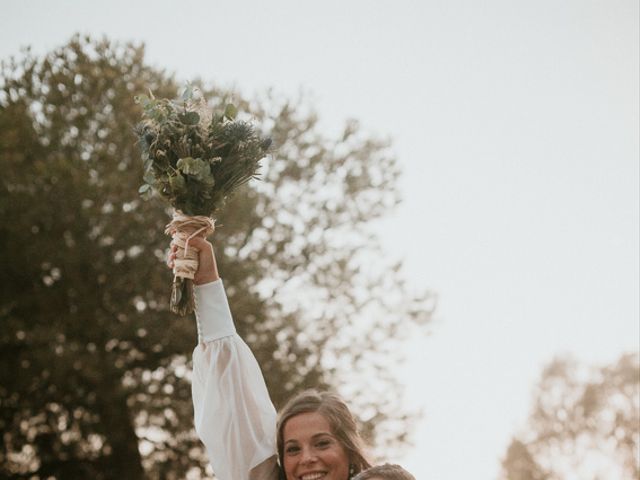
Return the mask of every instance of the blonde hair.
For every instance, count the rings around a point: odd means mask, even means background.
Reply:
[[[364,455],[362,441],[358,431],[356,421],[345,403],[338,395],[328,392],[319,392],[315,390],[306,390],[290,399],[280,412],[277,424],[277,448],[279,458],[282,466],[284,455],[284,428],[288,420],[300,414],[317,412],[323,416],[329,424],[332,432],[345,450],[349,459],[351,473],[356,474],[372,466]]]

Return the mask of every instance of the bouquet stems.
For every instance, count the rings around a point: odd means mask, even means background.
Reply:
[[[215,229],[215,222],[212,218],[205,216],[188,216],[179,211],[175,211],[171,222],[166,226],[165,233],[172,236],[172,244],[178,248],[173,270],[174,276],[170,304],[171,311],[182,316],[192,313],[195,309],[195,296],[193,280],[198,269],[198,252],[194,249],[189,247],[190,240],[197,236],[205,238],[212,234]]]

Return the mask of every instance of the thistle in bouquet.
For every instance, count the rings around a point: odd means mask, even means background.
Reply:
[[[143,107],[142,119],[135,129],[140,144],[144,166],[144,183],[138,192],[147,198],[155,192],[168,202],[174,209],[172,221],[167,225],[165,233],[172,236],[172,243],[178,247],[170,305],[172,312],[183,315],[193,312],[195,305],[193,279],[198,267],[198,252],[188,246],[194,236],[208,237],[215,230],[215,215],[223,206],[226,198],[242,185],[256,177],[261,161],[270,151],[271,140],[260,135],[251,123],[237,119],[237,108],[230,103],[220,112],[213,111],[199,91],[187,85],[180,99],[155,98],[153,94],[136,96],[135,100]]]

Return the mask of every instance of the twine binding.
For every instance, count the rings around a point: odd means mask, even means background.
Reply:
[[[198,267],[198,251],[194,249],[189,249],[189,244],[190,240],[197,236],[205,238],[212,234],[215,229],[215,222],[212,218],[205,216],[188,216],[179,211],[175,211],[172,220],[165,228],[165,234],[172,236],[172,244],[177,246],[177,252],[173,270],[174,276],[187,279],[193,279]]]

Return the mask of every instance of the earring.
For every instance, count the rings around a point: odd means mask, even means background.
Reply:
[[[350,464],[349,467],[349,479],[353,478],[353,477],[355,473],[355,466],[354,464]]]

